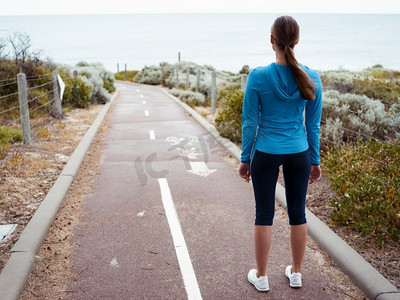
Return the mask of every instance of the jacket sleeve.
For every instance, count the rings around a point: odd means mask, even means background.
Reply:
[[[320,145],[320,128],[322,109],[322,86],[320,77],[317,72],[315,81],[316,85],[316,100],[307,101],[305,113],[305,122],[308,142],[309,146],[311,162],[312,165],[320,165],[320,157],[319,153]]]
[[[242,113],[242,145],[241,162],[250,162],[251,154],[252,150],[255,140],[258,124],[259,114],[259,93],[257,87],[257,70],[253,69],[249,74],[247,82],[246,87],[243,104]]]

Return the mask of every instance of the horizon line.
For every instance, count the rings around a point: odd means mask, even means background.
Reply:
[[[299,14],[310,14],[317,15],[315,14],[326,15],[400,15],[400,12],[343,12],[127,12],[119,12],[111,13],[99,12],[93,13],[84,12],[80,13],[51,13],[17,14],[1,14],[0,12],[0,17],[21,17],[25,16],[29,17],[38,16],[68,16],[103,15],[172,15],[177,14],[182,15],[189,14],[193,15],[216,14],[266,14],[278,14],[282,15]]]

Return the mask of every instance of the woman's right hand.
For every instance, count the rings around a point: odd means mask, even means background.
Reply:
[[[311,184],[317,181],[321,178],[321,169],[319,165],[312,165],[311,168],[311,170],[309,178],[309,183]]]
[[[239,168],[239,173],[240,177],[244,179],[248,182],[250,181],[250,164],[248,163],[241,163],[240,167]]]

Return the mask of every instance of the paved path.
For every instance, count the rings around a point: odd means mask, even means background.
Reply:
[[[69,294],[69,299],[269,299],[346,299],[344,290],[333,276],[319,251],[307,248],[303,273],[303,289],[291,289],[284,275],[284,268],[291,262],[288,240],[287,217],[281,209],[277,209],[269,268],[270,289],[268,293],[257,292],[247,281],[247,272],[255,266],[253,254],[253,224],[254,204],[251,185],[239,178],[236,163],[192,118],[158,88],[139,85],[117,83],[120,98],[114,102],[111,118],[111,127],[107,135],[97,176],[94,182],[92,192],[85,200],[80,226],[75,233],[74,241],[80,246],[74,249],[69,261],[76,278],[68,284],[74,292]]]

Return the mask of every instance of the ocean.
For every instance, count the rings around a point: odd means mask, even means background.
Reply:
[[[269,41],[271,25],[278,14],[137,14],[125,15],[71,15],[49,16],[0,16],[0,37],[6,36],[12,31],[23,31],[30,35],[33,50],[43,50],[42,58],[49,58],[56,63],[72,65],[80,61],[101,62],[109,71],[116,72],[118,62],[121,71],[127,65],[128,70],[138,70],[147,65],[157,65],[161,62],[176,63],[180,51],[181,61],[189,61],[199,64],[211,65],[217,69],[237,72],[246,64],[252,68],[261,65],[265,65],[273,61],[275,57]],[[400,70],[400,15],[330,14],[293,14],[300,26],[300,42],[294,49],[299,62],[317,70],[349,69],[356,72],[380,63],[387,68]]]

